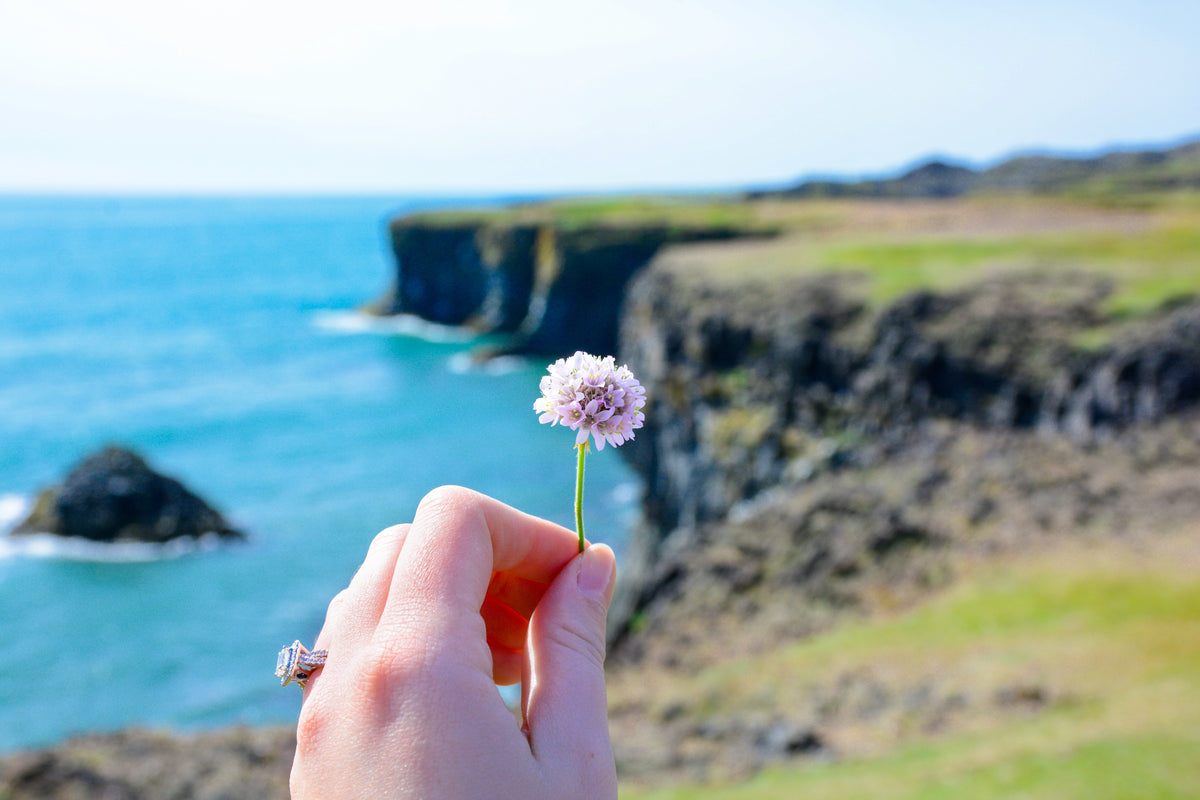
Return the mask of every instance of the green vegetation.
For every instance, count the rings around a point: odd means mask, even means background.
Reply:
[[[727,197],[700,195],[646,196],[606,196],[567,198],[539,203],[521,204],[498,209],[438,211],[419,214],[406,218],[428,224],[452,226],[457,225],[486,224],[497,227],[553,224],[563,231],[592,227],[659,227],[690,230],[721,229],[742,231],[748,235],[770,233],[778,229],[771,221],[760,219],[752,205]]]
[[[1169,301],[1200,292],[1200,226],[1193,221],[1125,233],[1112,230],[1035,236],[894,240],[835,243],[816,249],[806,268],[818,272],[836,270],[866,271],[871,277],[873,299],[882,304],[915,289],[955,289],[990,273],[1015,270],[1088,272],[1113,281],[1113,290],[1104,307],[1114,316],[1137,316],[1156,309]]]
[[[1200,777],[1197,759],[1200,736],[1163,731],[1161,735],[1115,735],[1089,741],[1084,737],[1054,746],[1049,742],[996,742],[983,737],[914,746],[876,760],[814,766],[804,771],[771,770],[742,785],[721,787],[682,787],[651,793],[623,793],[622,797],[669,800],[755,800],[802,798],[809,800],[1008,800],[1031,797],[1040,800],[1165,800],[1200,797]],[[1054,731],[1046,731],[1046,739],[1052,739]]]
[[[849,670],[872,669],[898,685],[927,675],[974,692],[1032,682],[1046,689],[1051,701],[1033,713],[1004,712],[991,705],[976,710],[951,733],[931,734],[898,726],[895,741],[870,743],[836,762],[775,768],[741,784],[624,791],[625,798],[716,800],[906,798],[1190,798],[1200,796],[1200,582],[1195,579],[1195,555],[1117,556],[1075,550],[1021,563],[982,567],[948,593],[909,613],[850,626],[759,658],[711,669],[686,682],[677,692],[707,698],[706,714],[755,703],[755,687],[765,683],[803,687]]]

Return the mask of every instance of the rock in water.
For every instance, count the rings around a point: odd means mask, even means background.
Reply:
[[[222,515],[176,480],[157,473],[138,455],[121,447],[110,446],[84,460],[72,470],[61,486],[48,487],[40,493],[29,516],[13,530],[12,535],[46,533],[105,542],[130,541],[161,543],[180,537],[198,537],[212,532],[224,538],[244,538],[243,534],[231,526]]]

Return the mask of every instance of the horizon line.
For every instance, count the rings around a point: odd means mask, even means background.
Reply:
[[[111,187],[79,186],[0,186],[0,198],[316,198],[423,198],[453,200],[484,200],[531,201],[579,197],[679,195],[727,195],[793,187],[812,181],[847,183],[895,178],[921,166],[935,161],[982,171],[1016,158],[1036,156],[1082,160],[1120,152],[1170,150],[1200,141],[1200,129],[1186,134],[1157,140],[1116,141],[1093,147],[1077,148],[1031,145],[1014,147],[997,156],[983,159],[970,159],[932,150],[889,168],[853,172],[811,171],[796,177],[702,184],[653,184],[612,187],[507,188],[503,189],[432,187],[399,188],[339,186],[316,187],[240,186]]]

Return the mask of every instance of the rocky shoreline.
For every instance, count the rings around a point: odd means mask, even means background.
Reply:
[[[164,731],[132,729],[113,733],[80,736],[53,747],[0,757],[0,798],[10,800],[264,800],[289,798],[288,780],[295,749],[295,732],[287,727],[254,728],[240,727],[188,735]]]

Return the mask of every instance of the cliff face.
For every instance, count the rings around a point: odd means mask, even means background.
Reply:
[[[1200,403],[1200,302],[1193,301],[1136,324],[1101,350],[1081,350],[1073,342],[1100,317],[1108,284],[1088,275],[1017,274],[994,278],[951,294],[913,293],[882,309],[869,309],[852,277],[820,277],[728,286],[695,278],[682,251],[657,261],[631,284],[618,350],[648,390],[647,420],[627,455],[646,481],[643,523],[622,573],[627,579],[619,614],[634,615],[662,585],[661,556],[674,539],[691,542],[704,524],[721,520],[777,487],[798,487],[817,475],[849,466],[871,467],[912,448],[929,424],[946,421],[988,429],[1056,432],[1086,444],[1138,423],[1153,422]]]
[[[467,225],[430,227],[426,226],[401,226],[393,224],[391,228],[392,247],[399,265],[396,280],[389,294],[375,303],[370,310],[381,315],[408,313],[444,325],[460,325],[466,323],[483,303],[489,284],[488,276],[498,265],[485,265],[476,243],[476,227]],[[424,265],[437,265],[436,269],[424,268]]]
[[[367,308],[382,315],[405,313],[446,325],[468,325],[482,331],[512,335],[503,352],[561,356],[580,349],[600,354],[616,351],[618,321],[627,283],[665,244],[729,238],[745,233],[737,228],[719,225],[688,226],[648,224],[613,226],[600,224],[570,225],[554,222],[525,223],[484,216],[469,222],[445,221],[418,216],[395,220],[389,228],[397,266],[397,277],[389,293]]]

